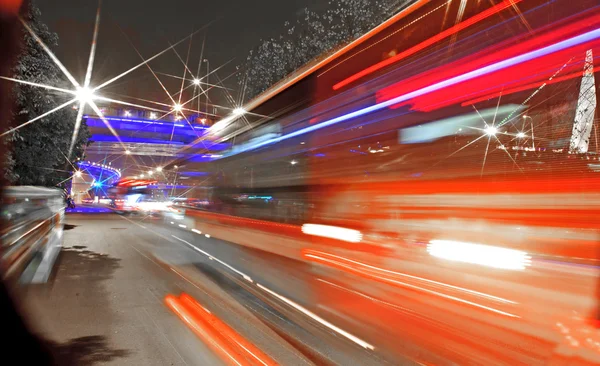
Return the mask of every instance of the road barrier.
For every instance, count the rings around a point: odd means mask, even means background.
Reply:
[[[43,283],[47,281],[62,246],[63,225],[65,205],[61,190],[56,189],[28,186],[8,187],[4,190],[2,218],[4,223],[1,233],[0,256],[0,273],[3,278],[11,282],[18,282],[22,284],[33,283]]]

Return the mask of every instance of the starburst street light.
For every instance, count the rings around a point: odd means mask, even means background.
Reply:
[[[524,138],[526,136],[524,132],[520,132],[518,133],[517,133],[516,137],[519,138]]]
[[[22,80],[1,75],[0,79],[60,92],[71,96],[70,100],[30,120],[10,129],[0,133],[1,138],[44,118],[64,108],[75,106],[78,111],[69,149],[67,156],[70,160],[77,139],[82,120],[84,107],[89,106],[99,117],[125,149],[120,137],[104,116],[104,111],[96,105],[96,100],[108,101],[114,103],[133,106],[151,110],[154,108],[136,105],[126,102],[103,97],[98,95],[99,91],[141,67],[169,51],[206,27],[202,27],[151,57],[143,60],[142,62],[120,74],[94,87],[90,86],[95,58],[99,30],[101,10],[101,0],[99,0],[87,68],[83,82],[77,81],[69,71],[25,20],[20,19],[23,26],[29,34],[67,78],[71,84],[72,88],[60,88],[55,86],[42,84],[27,80]],[[127,117],[132,115],[126,112]]]
[[[75,176],[78,177],[82,177],[82,172],[81,171],[77,171],[76,173],[75,171]]]
[[[497,134],[498,130],[496,127],[492,126],[487,126],[484,130],[485,133],[489,136],[495,136]]]
[[[193,80],[193,84],[197,86],[200,85],[200,80],[196,78],[196,79]]]
[[[77,99],[80,103],[84,103],[86,104],[92,102],[95,97],[93,90],[88,87],[81,87],[76,90],[75,94]]]
[[[163,168],[162,170],[162,167],[157,167],[156,170],[158,172],[162,172]]]
[[[183,106],[181,104],[177,103],[175,105],[174,103],[173,110],[176,112],[181,112],[183,110]]]
[[[232,111],[233,115],[238,116],[239,116],[243,115],[247,113],[245,109],[241,107],[237,107],[239,108],[236,108]]]
[[[126,155],[130,155],[131,153],[131,151],[130,150],[126,150],[125,153]]]

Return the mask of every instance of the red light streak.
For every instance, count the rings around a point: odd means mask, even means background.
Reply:
[[[305,259],[325,265],[369,279],[387,283],[392,285],[416,290],[474,307],[501,315],[516,318],[520,318],[520,316],[465,299],[433,290],[438,287],[461,291],[467,294],[506,304],[516,304],[515,302],[487,294],[443,283],[380,268],[371,265],[328,253],[311,250],[303,250],[302,254]],[[401,278],[420,281],[432,286],[432,289],[398,280]]]
[[[270,365],[279,365],[274,360],[228,325],[222,321],[203,307],[194,299],[185,293],[180,296],[181,303],[196,316],[200,318],[210,325],[232,343],[240,349],[240,351],[256,361],[261,365],[269,366]]]
[[[228,361],[227,364],[240,366],[252,364],[246,361],[238,348],[228,342],[228,340],[218,330],[213,327],[205,320],[196,313],[195,309],[191,308],[179,298],[169,294],[165,299],[165,304],[206,344],[224,361]]]
[[[474,99],[463,102],[461,106],[466,106],[474,104],[491,99],[499,97],[500,95],[505,96],[519,92],[534,89],[539,87],[544,84],[549,85],[568,80],[575,78],[581,78],[583,71],[578,71],[564,76],[555,78],[551,80],[542,81],[542,80],[532,83],[510,89],[505,89],[501,91],[503,92],[498,92]],[[593,68],[594,73],[600,71],[600,66]],[[583,69],[583,65],[581,68]]]
[[[412,55],[442,40],[452,36],[465,29],[489,17],[498,13],[503,10],[511,7],[522,0],[506,0],[501,3],[494,6],[444,31],[404,51],[393,57],[387,59],[369,67],[349,77],[334,85],[332,89],[337,90],[363,77],[399,61]]]
[[[525,40],[517,39],[512,39],[478,53],[444,66],[419,74],[380,90],[377,94],[377,101],[382,102],[455,76],[532,50],[537,48],[561,41],[580,32],[589,30],[591,26],[600,22],[600,14],[596,13],[570,24],[560,27],[556,25],[540,30],[543,34]],[[501,89],[508,80],[522,80],[531,84],[531,76],[539,74],[539,70],[552,69],[556,70],[572,57],[581,58],[585,51],[598,43],[597,41],[574,47],[531,61],[483,76],[470,81],[468,91],[461,83],[429,95],[425,95],[392,107],[397,107],[402,105],[413,104],[413,110],[429,111],[449,105],[467,99],[476,99],[482,94],[490,94],[494,87]],[[547,80],[551,72],[537,76]]]

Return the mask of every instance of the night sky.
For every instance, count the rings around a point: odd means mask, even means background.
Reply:
[[[204,58],[209,59],[209,68],[213,69],[232,59],[234,59],[218,73],[222,79],[235,71],[235,66],[242,63],[250,49],[259,43],[260,39],[279,35],[283,30],[283,23],[287,20],[293,20],[304,7],[319,9],[327,6],[327,0],[175,0],[168,1],[148,0],[104,0],[97,54],[92,85],[96,85],[138,64],[141,60],[123,34],[124,31],[144,57],[149,57],[203,26],[211,24],[193,37],[189,64],[190,70],[197,71],[204,35],[206,39]],[[60,38],[57,54],[76,78],[83,81],[93,30],[93,24],[98,1],[90,0],[34,0],[42,12],[42,19]],[[144,66],[105,90],[106,93],[115,93],[155,100],[165,101],[169,99],[148,69]],[[171,51],[151,62],[150,66],[156,71],[182,76],[184,68],[174,53]],[[171,93],[178,91],[181,83],[177,79],[160,76]],[[225,94],[216,91],[211,97],[215,103],[226,104]],[[177,51],[185,59],[190,42],[185,42],[177,47]],[[227,84],[231,87],[236,87],[233,76]],[[232,91],[233,96],[237,99],[238,91]],[[207,66],[205,62],[202,66],[204,74]]]

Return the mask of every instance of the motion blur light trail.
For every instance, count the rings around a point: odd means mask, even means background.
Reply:
[[[522,251],[486,245],[446,240],[431,240],[427,247],[428,252],[432,255],[441,258],[453,261],[476,264],[494,268],[514,270],[522,270],[531,265],[531,257],[526,253]]]
[[[204,341],[216,350],[222,356],[224,356],[224,361],[232,360],[238,365],[259,365],[270,366],[279,365],[273,359],[201,305],[188,294],[182,293],[178,298],[172,295],[168,295],[165,299],[165,303],[172,310]]]
[[[274,365],[278,365],[275,361],[256,346],[250,342],[221,320],[201,305],[189,295],[184,293],[180,295],[180,300],[190,309],[195,309],[197,314],[204,318],[210,324],[222,334],[235,343],[240,349],[244,351],[259,364],[267,366]]]
[[[494,97],[505,95],[505,90],[540,81],[540,85],[545,81],[557,70],[561,69],[567,60],[581,58],[585,51],[598,43],[598,29],[590,31],[590,25],[600,23],[600,14],[595,14],[576,22],[543,29],[535,38],[514,39],[492,47],[438,68],[414,76],[380,90],[377,94],[377,102],[383,102],[406,95],[411,95],[412,91],[425,89],[429,86],[439,85],[443,88],[436,88],[437,93],[422,93],[400,101],[394,108],[409,104],[413,110],[428,112],[469,99],[476,99],[484,94]],[[565,72],[572,72],[577,65],[571,65]],[[461,82],[470,81],[467,88]],[[539,45],[546,45],[542,49]],[[454,80],[460,81],[448,83]]]
[[[375,280],[393,285],[410,288],[461,303],[502,315],[515,318],[519,318],[520,316],[462,298],[444,293],[424,287],[422,285],[431,285],[440,286],[447,289],[458,290],[465,294],[474,295],[483,299],[491,300],[496,303],[515,304],[514,301],[498,297],[484,293],[423,278],[380,268],[361,262],[329,253],[311,250],[304,250],[303,255],[306,259],[361,276],[361,277]],[[412,284],[398,280],[403,278],[417,281],[417,284]]]
[[[243,273],[226,263],[199,248],[191,243],[180,238],[174,235],[172,235],[172,237],[187,245],[192,249],[206,256],[210,259],[216,261],[238,274],[247,281],[249,282],[253,282],[252,278],[249,276]],[[210,235],[206,234],[205,233],[205,237],[210,238]]]
[[[248,362],[241,353],[239,348],[229,343],[227,339],[194,311],[196,309],[190,309],[188,305],[184,303],[178,298],[172,295],[168,295],[165,299],[165,303],[189,328],[223,360],[230,364],[241,366],[251,366],[252,364]]]
[[[257,149],[261,147],[276,143],[305,134],[342,122],[370,113],[384,109],[412,99],[421,96],[452,86],[501,70],[527,62],[548,55],[577,46],[584,45],[589,42],[600,39],[600,28],[599,28],[554,44],[525,53],[460,75],[421,88],[362,109],[289,133],[288,134],[250,145],[235,151],[235,154]],[[234,153],[229,153],[224,156],[229,156],[234,155]]]
[[[522,0],[506,0],[501,3],[478,14],[469,19],[454,26],[419,44],[383,61],[349,77],[338,83],[333,86],[333,90],[338,90],[355,81],[376,71],[386,67],[412,55],[442,40],[452,36],[465,29],[487,18],[515,5]]]
[[[372,350],[376,348],[374,346],[355,336],[334,325],[327,321],[305,308],[297,304],[284,296],[280,295],[260,284],[257,284],[258,287],[279,299],[306,315],[334,331],[363,347]]]
[[[358,243],[362,241],[362,235],[360,231],[344,228],[332,226],[312,224],[304,224],[302,227],[302,232],[308,235],[318,236],[340,240],[354,243]]]

